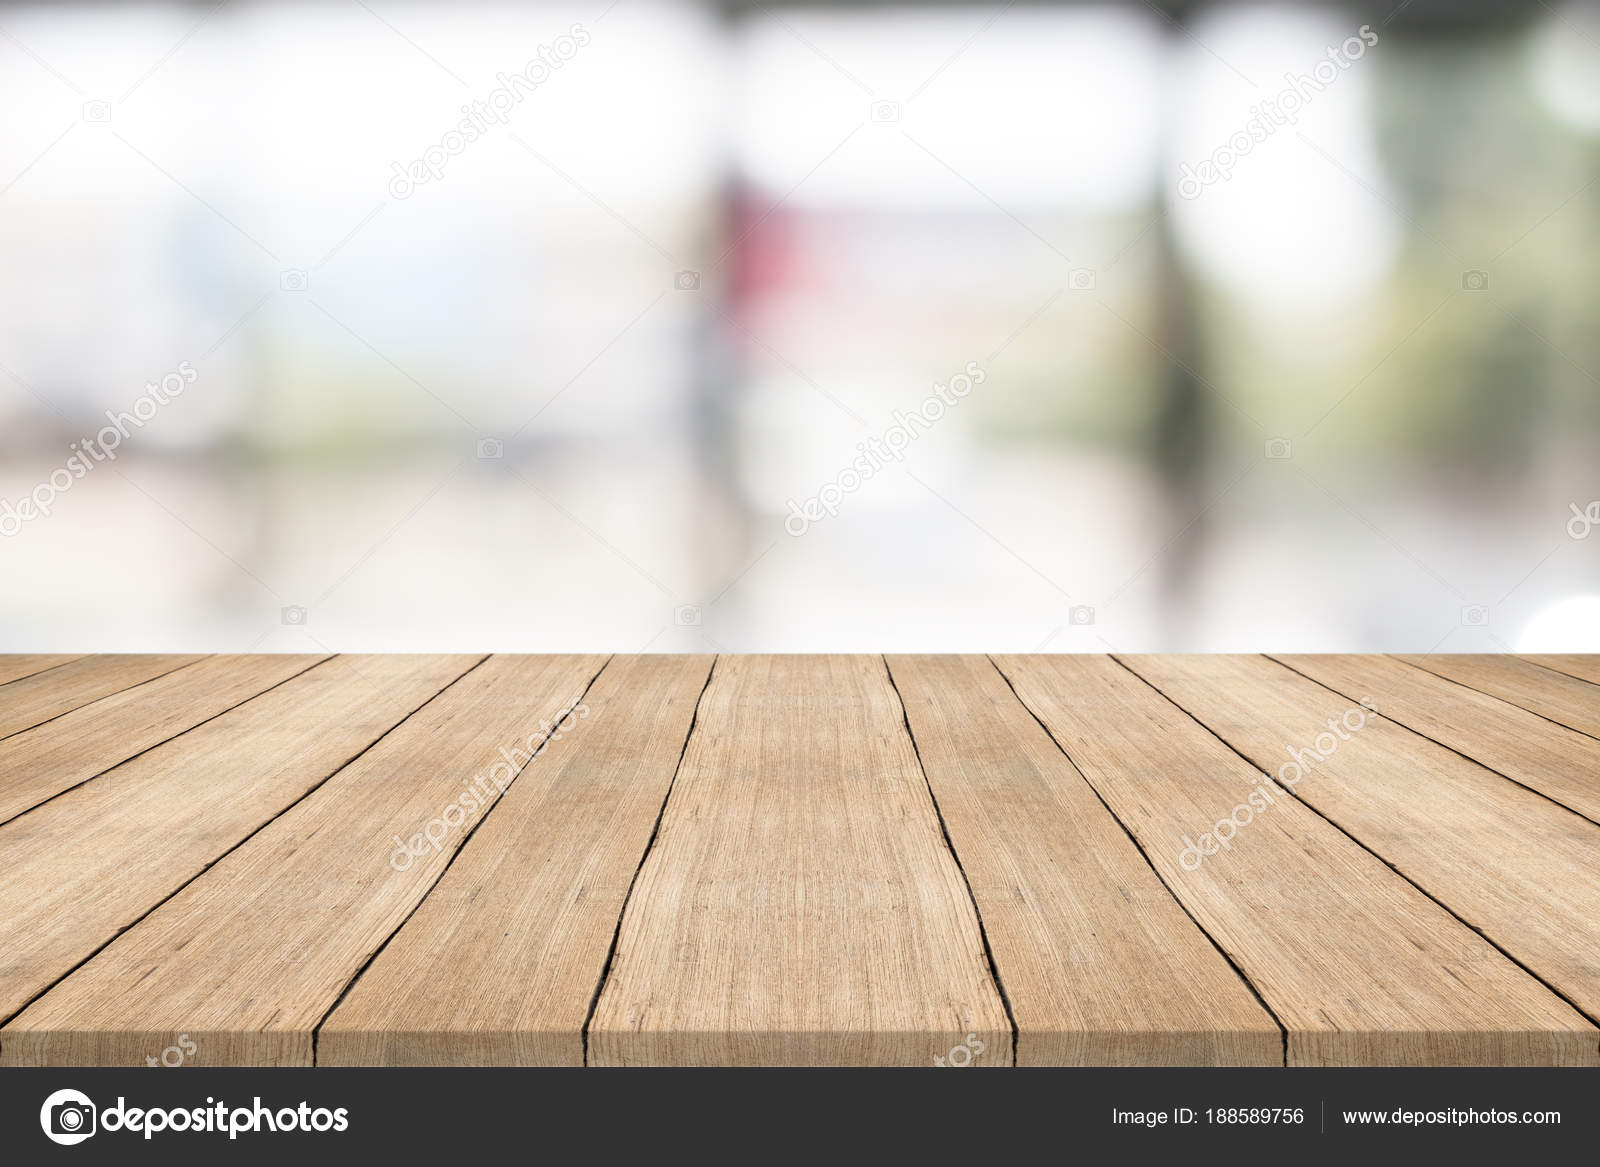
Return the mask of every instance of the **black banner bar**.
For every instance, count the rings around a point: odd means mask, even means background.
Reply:
[[[349,1162],[351,1154],[393,1156],[397,1162],[445,1154],[456,1160],[506,1145],[567,1156],[586,1146],[607,1157],[683,1153],[714,1161],[780,1152],[855,1159],[862,1154],[930,1155],[945,1163],[1059,1146],[1061,1152],[1316,1151],[1402,1150],[1594,1155],[1600,1144],[1600,1069],[1218,1069],[862,1070],[219,1069],[180,1068],[0,1070],[0,1144],[14,1161],[255,1162],[292,1154],[296,1163]]]

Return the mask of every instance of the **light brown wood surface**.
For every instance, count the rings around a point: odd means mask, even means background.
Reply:
[[[1369,694],[1381,703],[1387,717],[1477,761],[1508,778],[1545,795],[1595,822],[1600,822],[1600,741],[1548,720],[1517,705],[1389,657],[1365,655],[1354,656],[1286,655],[1273,658],[1348,698]]]
[[[203,659],[199,656],[149,655],[128,655],[86,657],[46,670],[35,670],[6,684],[0,704],[0,738],[9,737],[109,695],[124,691]]]
[[[194,729],[182,734],[0,827],[0,945],[6,973],[0,980],[0,1024],[250,834],[312,790],[477,662],[479,657],[336,657]]]
[[[493,657],[455,682],[391,733],[141,921],[0,1030],[0,1062],[12,1065],[137,1065],[185,1031],[197,1046],[196,1065],[311,1065],[313,1031],[364,965],[426,895],[499,792],[492,784],[478,806],[466,807],[462,797],[509,752],[513,772],[527,762],[517,751],[576,704],[605,659],[584,656]],[[409,840],[436,818],[443,823],[451,805],[461,807],[460,823],[398,870],[394,837]]]
[[[0,741],[0,824],[51,798],[307,670],[325,658],[314,656],[221,656],[207,658],[74,709],[32,729]]]
[[[83,654],[9,654],[0,656],[0,684],[4,684],[48,670],[81,658]]]
[[[1600,826],[1578,812],[1598,781],[1593,751],[1595,657],[1450,658],[1453,680],[1393,657],[1252,657],[526,657],[188,657],[156,658],[1,658],[0,723],[29,726],[0,740],[0,1066],[145,1065],[185,1035],[192,1065],[1026,1065],[1073,1064],[1591,1065],[1600,1064]],[[1294,751],[1305,776],[1271,784]],[[1350,728],[1359,697],[1379,711]],[[1228,846],[1186,847],[1221,832]]]
[[[615,959],[589,1030],[591,1065],[931,1065],[958,1046],[983,1048],[974,1065],[1005,1065],[1011,1061],[1011,1026],[993,980],[970,895],[946,844],[884,665],[879,658],[762,656],[719,659],[653,847],[624,911]]]
[[[1112,814],[983,656],[892,656],[888,667],[904,703],[914,741],[956,855],[970,884],[1017,1028],[1017,1065],[1282,1065],[1282,1030],[1214,945],[1183,911]]]
[[[1280,792],[1258,814],[1248,801],[1263,775],[1137,676],[1107,657],[997,657],[999,668],[1142,846],[1167,885],[1252,982],[1287,1033],[1287,1061],[1296,1065],[1600,1064],[1600,1033],[1570,1006],[1317,814]],[[1226,848],[1191,863],[1186,845],[1231,817],[1243,822]]]
[[[1508,702],[1550,720],[1593,737],[1600,736],[1600,686],[1515,656],[1479,654],[1427,654],[1423,655],[1397,655],[1398,659],[1423,670]]]
[[[658,821],[712,665],[711,657],[647,656],[613,661],[586,694],[572,731],[553,743],[519,778],[413,917],[400,929],[320,1028],[317,1048],[320,1065],[584,1065],[584,1024],[604,975],[623,902]]]
[[[1600,826],[1385,718],[1377,699],[1378,715],[1260,656],[1132,656],[1121,660],[1265,772],[1276,775],[1295,748],[1306,765],[1291,792],[1356,839],[1594,1019],[1600,1018]]]
[[[1545,655],[1526,655],[1519,658],[1553,670],[1600,685],[1600,655],[1566,654],[1547,654]]]

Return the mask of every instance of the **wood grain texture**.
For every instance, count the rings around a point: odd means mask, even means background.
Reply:
[[[137,1065],[185,1031],[198,1047],[190,1062],[201,1065],[311,1065],[314,1031],[358,972],[427,894],[466,837],[540,741],[545,729],[575,704],[604,662],[603,656],[505,657],[493,657],[451,685],[380,742],[199,877],[0,1029],[0,1061],[14,1065]],[[403,849],[415,839],[417,854]]]
[[[1600,686],[1513,656],[1480,654],[1439,654],[1411,655],[1399,654],[1396,658],[1423,670],[1500,699],[1592,737],[1600,737]]]
[[[478,657],[337,657],[9,822],[0,834],[0,1022],[9,1017],[228,850],[323,781],[478,661]]]
[[[1011,1026],[992,978],[971,898],[949,852],[882,660],[857,657],[734,657],[720,659],[660,825],[622,919],[615,959],[589,1030],[591,1065],[931,1065],[970,1038],[984,1048],[974,1066],[1010,1063]]]
[[[1282,1030],[1226,960],[1181,908],[1109,811],[984,656],[891,656],[887,662],[953,849],[968,879],[1016,1025],[1018,1065],[1282,1065]]]
[[[1281,790],[1263,789],[1264,776],[1134,674],[1106,657],[1006,657],[996,660],[1019,694],[1139,842],[1169,887],[1256,987],[1286,1031],[1290,1065],[1600,1065],[1600,1032],[1567,1004],[1333,826]],[[1244,825],[1210,857],[1188,851],[1188,842],[1233,815]]]
[[[8,684],[12,682],[82,658],[82,654],[6,654],[0,656],[0,684]]]
[[[1291,783],[1292,792],[1369,848],[1594,1019],[1600,1016],[1600,826],[1384,718],[1379,716],[1261,656],[1160,656],[1123,658],[1125,663],[1260,768],[1275,775],[1293,760],[1288,749],[1296,749],[1303,776]]]
[[[184,1034],[199,1044],[191,1064],[931,1065],[1112,1064],[1587,1064],[1600,1064],[1600,827],[1573,808],[1600,779],[1586,733],[1595,657],[1417,659],[1470,685],[1393,657],[1285,657],[1317,680],[1267,658],[755,657],[271,657],[165,658],[172,671],[138,678],[158,658],[1,658],[0,709],[50,717],[0,742],[0,1064],[142,1064]],[[541,747],[565,707],[582,700],[566,727]]]
[[[9,737],[110,695],[129,689],[203,659],[197,655],[156,655],[136,654],[87,657],[47,670],[37,670],[0,688],[0,738]]]
[[[523,772],[413,917],[391,940],[319,1029],[318,1065],[584,1065],[584,1025],[603,976],[624,900],[641,861],[676,771],[697,704],[712,667],[711,657],[649,656],[612,660],[583,700],[582,722]]]
[[[230,709],[326,659],[318,656],[218,656],[207,658],[79,708],[0,743],[0,824],[136,755]]]
[[[1551,722],[1523,708],[1390,657],[1366,655],[1338,656],[1273,655],[1276,660],[1345,696],[1369,694],[1389,718],[1475,760],[1509,778],[1547,796],[1591,820],[1600,823],[1600,741]]]
[[[1600,684],[1600,655],[1592,654],[1540,654],[1536,655],[1525,655],[1519,658],[1595,684]]]

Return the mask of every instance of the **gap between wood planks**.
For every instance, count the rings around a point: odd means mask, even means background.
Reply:
[[[31,803],[15,813],[0,819],[0,826],[4,826],[123,765],[170,743],[190,732],[222,717],[243,705],[292,681],[335,658],[330,653],[313,660],[303,668],[268,684],[221,709],[111,762]],[[179,676],[184,680],[192,680],[194,674],[187,674],[187,670],[200,668],[210,662],[226,657],[203,657],[113,693],[104,694],[0,741],[0,750],[9,748],[6,743],[25,745],[32,741],[21,736],[33,733],[60,720],[93,710],[101,702],[123,697],[147,685],[156,685],[168,678]]]
[[[1347,829],[1336,819],[1298,794],[1291,785],[1282,788],[1297,802],[1316,815],[1387,867],[1459,923],[1476,934],[1508,960],[1590,1022],[1600,1028],[1600,1016],[1586,1009],[1546,978],[1541,976],[1505,947],[1493,939],[1480,927],[1474,924],[1376,850]],[[1176,699],[1168,694],[1157,685],[1132,669],[1116,654],[1109,654],[1114,661],[1165,699],[1181,710],[1219,743],[1270,780],[1273,776],[1258,765],[1247,755],[1218,733]],[[1342,697],[1346,695],[1321,684],[1323,689]],[[1411,732],[1410,726],[1401,726]],[[1320,684],[1310,677],[1313,684]],[[1483,765],[1469,758],[1474,764]]]
[[[373,951],[347,982],[329,1007],[311,1029],[311,1066],[317,1066],[318,1048],[322,1027],[349,994],[364,973],[383,952],[422,906],[466,848],[472,837],[482,826],[532,762],[546,746],[562,722],[581,705],[595,683],[616,657],[609,654],[575,699],[550,720],[550,727],[540,741],[539,747],[531,752],[529,762],[517,770],[503,790],[498,790],[495,798],[467,831],[435,878],[400,922]]]
[[[698,722],[701,704],[715,674],[720,655],[714,655],[705,680],[697,697],[689,726],[680,749],[680,755],[672,777],[658,809],[649,838],[641,854],[619,908],[617,921],[603,967],[589,1002],[581,1033],[582,1065],[587,1068],[590,1064],[590,1029],[603,991],[610,977],[620,941],[623,921],[641,872],[658,839],[663,819],[691,740]]]
[[[11,657],[7,665],[10,671],[0,673],[0,684],[7,684],[43,673],[80,659],[83,655],[59,654],[29,654]]]
[[[1011,1032],[1010,1065],[1016,1067],[1019,1030],[1012,1004],[999,972],[985,922],[969,877],[951,837],[946,820],[921,755],[904,700],[886,657],[881,655],[879,659],[900,706],[904,725],[936,815],[944,842],[961,876],[974,912],[991,976],[1005,1011]]]
[[[0,742],[56,720],[95,702],[125,693],[207,660],[205,655],[154,655],[147,658],[135,654],[116,658],[131,667],[143,660],[158,662],[156,671],[145,674],[134,673],[120,679],[111,679],[111,688],[99,688],[91,680],[73,692],[69,679],[77,672],[87,672],[91,676],[107,667],[107,657],[81,657],[21,675],[7,678],[4,685],[18,687],[5,691],[5,696],[14,697],[21,691],[63,685],[68,691],[46,707],[55,709],[39,718],[10,728],[0,727]],[[170,667],[162,666],[170,661]]]
[[[1558,727],[1600,741],[1600,715],[1585,701],[1592,686],[1587,679],[1563,672],[1539,660],[1516,656],[1486,656],[1475,654],[1420,655],[1390,654],[1393,659],[1498,701],[1513,705]]]
[[[919,765],[921,775],[934,808],[947,849],[953,861],[960,872],[976,917],[993,981],[1003,1003],[1008,1021],[1010,1022],[1012,1032],[1011,1060],[1014,1065],[1017,1057],[1018,1028],[1009,997],[1002,983],[988,935],[987,928],[972,887],[972,883],[950,836],[942,808],[940,806],[910,723],[908,711],[898,685],[886,660],[882,657],[878,658],[883,666],[891,687],[899,701],[903,724],[911,746]],[[678,768],[674,772],[672,780],[669,782],[665,795],[663,797],[656,815],[653,829],[639,859],[617,918],[617,924],[612,937],[611,945],[588,1007],[588,1015],[583,1024],[582,1039],[584,1049],[584,1064],[588,1064],[589,1023],[592,1021],[596,1004],[610,976],[625,912],[644,864],[655,847],[662,820],[675,790],[678,770],[681,770],[690,742],[699,726],[701,702],[713,679],[720,657],[714,657],[695,705],[690,723],[680,747],[680,755],[678,760]],[[1596,1016],[1580,1008],[1563,992],[1535,973],[1515,956],[1467,920],[1416,881],[1407,876],[1396,865],[1370,847],[1362,842],[1362,840],[1348,830],[1335,818],[1297,796],[1295,800],[1315,815],[1326,822],[1341,834],[1399,876],[1404,881],[1428,899],[1452,918],[1473,932],[1520,969],[1534,981],[1558,997],[1590,1022],[1596,1022]],[[1287,1028],[1267,1004],[1251,980],[1200,923],[1153,866],[1145,850],[1131,833],[1127,825],[1109,806],[1092,783],[1087,783],[1119,827],[1133,843],[1138,850],[1143,861],[1150,867],[1169,895],[1200,930],[1207,939],[1228,962],[1234,971],[1255,996],[1257,1000],[1278,1024],[1286,1049],[1288,1040]],[[354,974],[336,999],[333,1005],[312,1030],[313,1065],[316,1053],[316,1041],[322,1024],[345,997],[367,969],[432,892],[434,888],[462,852],[472,836],[498,807],[501,798],[497,797],[475,824],[474,823],[430,887],[419,899],[411,911],[374,951],[372,955]],[[29,1004],[38,997],[49,991],[52,988],[72,975],[84,963],[91,959],[120,935],[137,924],[192,883],[208,870],[228,855],[255,836],[278,816],[274,815],[257,827],[251,832],[208,863],[198,872],[124,927],[118,929],[117,933],[109,938],[70,970],[30,1000]],[[1384,713],[1394,724],[1416,734],[1419,738],[1426,739],[1475,765],[1482,767],[1520,788],[1536,794],[1541,798],[1593,823],[1594,820],[1580,814],[1548,794],[1527,785],[1462,750],[1431,736],[1402,721],[1390,717]],[[1231,752],[1245,761],[1255,771],[1266,773],[1244,753],[1214,731],[1213,729],[1181,703],[1127,665],[1128,664],[1114,655],[1110,657],[1118,666],[1136,677],[1160,697],[1160,699],[1171,704],[1203,729]],[[1527,711],[1530,715],[1573,732],[1581,733],[1581,730],[1573,730],[1572,728],[1545,716],[1534,710],[1528,710],[1500,694],[1489,693],[1447,677],[1432,673],[1412,664],[1411,662],[1399,662],[1430,678],[1439,677],[1441,684],[1456,684],[1495,701],[1501,701]],[[1076,763],[1048,727],[1040,718],[1017,694],[1011,680],[990,657],[988,661],[1005,682],[1014,699],[1043,729],[1068,762],[1076,766]],[[415,714],[416,710],[413,710],[370,743],[365,746],[339,767],[336,767],[310,790],[307,790],[296,802],[308,797],[341,769],[370,750]],[[130,761],[133,758],[158,747],[179,737],[188,732],[188,728],[83,780],[85,783],[94,779],[115,768],[115,766]],[[1283,661],[1276,662],[1301,676],[1323,691],[1345,697],[1344,693],[1329,684],[1299,671]],[[581,702],[615,658],[610,656],[590,679],[573,706],[569,706],[567,710],[562,711],[562,717],[573,707]],[[422,705],[425,705],[483,664],[488,657],[483,657],[475,664],[441,688]],[[293,680],[294,677],[286,678],[262,690],[262,692],[244,700],[253,700],[254,696],[259,696]],[[237,704],[191,726],[189,729],[197,728],[237,707]],[[332,657],[314,663],[293,676],[300,676],[314,668],[325,665]],[[27,814],[55,798],[47,799],[23,812],[21,814]],[[0,1019],[0,1025],[8,1022],[11,1018]],[[1562,677],[1567,675],[1558,671],[1552,670]],[[559,724],[561,717],[555,719],[556,724]],[[279,814],[285,813],[288,810],[280,811]],[[521,772],[518,772],[517,778],[520,778]],[[190,666],[179,666],[180,669]],[[150,682],[140,682],[141,685]],[[507,790],[512,783],[508,783]]]
[[[1489,770],[1504,779],[1600,827],[1600,819],[1574,807],[1537,787],[1521,780],[1482,758],[1468,753],[1463,749],[1416,726],[1413,719],[1397,719],[1392,713],[1384,713],[1385,717],[1399,725],[1468,761]],[[1262,653],[1267,658],[1311,682],[1350,701],[1357,700],[1341,689],[1296,667],[1283,657]],[[1508,705],[1513,704],[1462,684],[1462,687],[1480,696],[1500,701]],[[1418,668],[1419,673],[1432,677],[1437,675]]]
[[[1278,1027],[1280,1034],[1282,1065],[1288,1066],[1288,1028],[1266,1000],[1257,986],[1244,972],[1232,955],[1207,931],[1185,903],[1175,892],[1150,859],[1145,848],[1129,828],[1115,812],[1095,785],[1085,779],[1085,783],[1123,832],[1172,899],[1231,968]],[[1011,679],[987,653],[985,658],[1004,681],[1017,703],[1032,716],[1049,738],[1075,768],[1081,769],[1043,719],[1017,693]]]
[[[1288,1028],[1290,1060],[1298,1063],[1477,1064],[1486,1060],[1591,1065],[1599,1052],[1596,1027],[1581,1013],[1405,879],[1396,880],[1387,864],[1298,799],[1273,801],[1284,809],[1259,828],[1278,851],[1250,848],[1234,852],[1234,869],[1220,873],[1157,851],[1150,857],[1193,906],[1194,914],[1257,982]],[[1262,773],[1134,671],[1109,657],[1003,657],[999,661],[1020,699],[1084,755],[1079,767],[1137,836],[1153,846],[1234,803],[1233,781],[1260,784]],[[1258,899],[1279,888],[1285,911],[1261,916]],[[1267,663],[1260,658],[1155,658],[1177,667],[1184,659]],[[1320,928],[1326,941],[1305,948],[1301,937]],[[1348,672],[1362,664],[1350,658],[1325,658]],[[1206,715],[1228,717],[1226,702]]]
[[[121,926],[59,976],[43,986],[12,1012],[0,1016],[0,1031],[13,1020],[91,961],[125,933],[136,927],[233,853],[243,847],[294,806],[310,797],[352,763],[374,748],[407,722],[417,709],[412,709],[364,746],[336,765],[292,802],[270,815],[158,899],[136,917]],[[422,708],[483,664],[489,658],[487,654],[421,702],[416,708]],[[286,684],[337,658],[327,657],[280,683]],[[134,759],[128,758],[100,773],[107,773]],[[279,686],[274,685],[256,696],[262,696]],[[176,734],[169,742],[184,735]],[[31,813],[39,807],[34,807],[24,814]]]

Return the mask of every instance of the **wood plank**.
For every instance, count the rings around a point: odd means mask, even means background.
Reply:
[[[321,1027],[316,1041],[317,1065],[584,1065],[584,1025],[604,973],[623,904],[672,783],[713,658],[655,655],[613,661],[585,696],[582,728],[555,743],[513,784],[412,918],[385,947]]]
[[[9,1017],[223,854],[319,784],[478,661],[479,657],[376,656],[335,658],[132,760],[0,827],[0,983],[0,1021]]]
[[[1273,658],[1344,696],[1371,695],[1387,717],[1473,759],[1511,779],[1541,793],[1593,821],[1600,822],[1600,741],[1551,722],[1522,708],[1389,657],[1369,655],[1338,656],[1273,654]]]
[[[202,1065],[311,1065],[314,1030],[362,967],[409,916],[499,794],[498,786],[523,767],[544,730],[579,700],[605,658],[578,656],[526,657],[493,657],[450,686],[378,743],[199,877],[0,1029],[0,1063],[11,1065],[136,1065],[184,1031],[197,1046],[191,1062]],[[413,840],[419,853],[402,869],[390,860]],[[437,819],[437,849],[423,838]]]
[[[1520,658],[1553,670],[1596,684],[1600,684],[1600,655],[1592,654],[1534,654],[1525,655]]]
[[[879,658],[759,656],[720,659],[660,825],[623,917],[614,962],[589,1029],[591,1065],[931,1065],[971,1038],[984,1046],[973,1065],[1004,1065],[1012,1061],[1010,1022],[992,979],[971,898],[948,849],[883,662]]]
[[[105,697],[134,687],[203,659],[202,655],[165,655],[133,654],[86,657],[68,664],[12,681],[0,690],[0,738],[9,737]]]
[[[232,708],[326,659],[321,656],[257,656],[208,657],[149,681],[102,698],[0,742],[0,824],[130,758]]]
[[[1287,1061],[1294,1065],[1600,1065],[1600,1032],[1567,1004],[1309,808],[1268,783],[1259,772],[1138,677],[1107,657],[1006,657],[996,661],[1017,691],[1144,849],[1168,886],[1257,988],[1287,1033]],[[1202,837],[1232,816],[1242,824],[1223,850]],[[1213,855],[1189,849],[1196,837]]]
[[[82,654],[6,654],[0,656],[0,684],[4,684],[39,673],[82,658]]]
[[[1513,656],[1501,654],[1396,654],[1396,659],[1485,694],[1495,697],[1592,737],[1600,737],[1600,686]]]
[[[1017,1028],[1016,1065],[1282,1065],[1283,1032],[1218,950],[1182,909],[1110,812],[984,656],[891,656],[887,663],[904,705],[915,744],[958,861],[967,876]]]
[[[1378,715],[1264,657],[1192,656],[1123,657],[1123,662],[1268,774],[1299,764],[1303,778],[1286,771],[1292,792],[1399,870],[1593,1019],[1600,1018],[1600,827],[1438,744]]]

